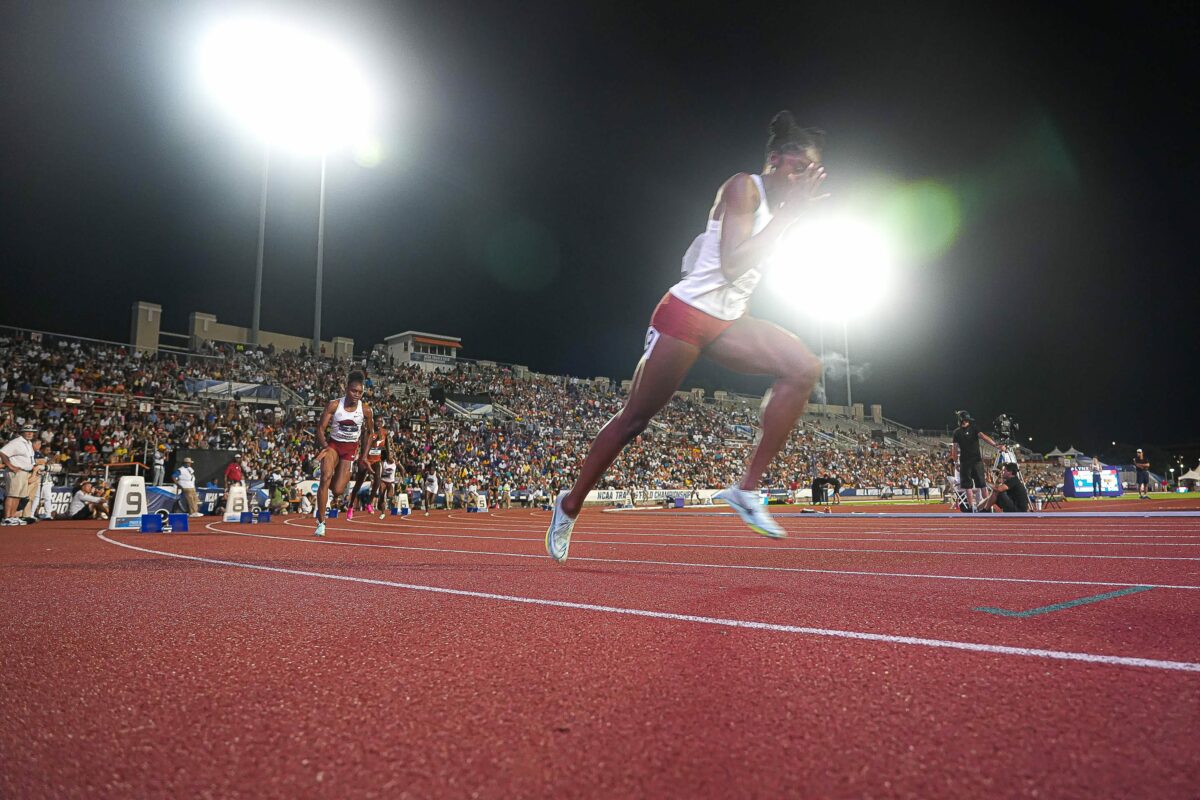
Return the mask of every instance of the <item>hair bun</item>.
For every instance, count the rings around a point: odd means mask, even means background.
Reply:
[[[797,127],[798,127],[791,112],[787,110],[781,110],[775,115],[770,124],[769,129],[769,133],[772,137],[783,138],[787,138],[790,132]]]

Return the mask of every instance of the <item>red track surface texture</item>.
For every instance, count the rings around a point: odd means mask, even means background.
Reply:
[[[216,523],[189,534],[104,533],[76,524],[44,524],[0,533],[0,797],[903,797],[1196,798],[1200,784],[1200,518],[995,519],[871,519],[844,515],[783,518],[791,538],[778,542],[757,538],[730,517],[679,513],[583,514],[567,565],[556,565],[543,555],[544,511],[331,521],[328,540],[312,539],[310,519],[256,526]],[[1155,587],[1076,606],[1069,601],[1145,586]],[[976,610],[984,607],[1036,614],[1005,616]]]

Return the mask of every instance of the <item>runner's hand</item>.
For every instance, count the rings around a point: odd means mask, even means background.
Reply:
[[[815,163],[810,163],[804,172],[790,174],[788,192],[780,210],[795,217],[802,213],[811,205],[829,197],[829,193],[820,191],[826,177],[826,173],[823,166]]]

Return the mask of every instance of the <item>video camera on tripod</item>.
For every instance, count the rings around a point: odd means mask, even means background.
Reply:
[[[1015,442],[1014,434],[1019,430],[1019,424],[1014,421],[1009,415],[1002,413],[997,416],[993,422],[993,426],[994,430],[993,437],[999,444],[1008,445],[1013,445]]]

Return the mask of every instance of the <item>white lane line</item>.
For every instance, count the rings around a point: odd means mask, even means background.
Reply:
[[[1116,536],[1126,538],[1150,538],[1155,539],[1200,538],[1200,534],[1174,534],[1139,535],[1116,530],[1085,533],[1058,534],[1046,531],[1039,526],[1033,530],[939,533],[946,529],[924,528],[899,531],[875,530],[846,532],[895,537],[917,536],[937,533],[941,536],[975,537],[980,536],[1012,536],[1067,537],[1084,538],[1092,536]],[[741,526],[723,531],[716,529],[653,528],[650,532],[629,531],[629,526],[597,525],[595,520],[589,520],[576,529],[575,534],[598,535],[602,534],[649,538],[681,538],[736,539],[745,537],[746,528]],[[536,528],[499,526],[486,520],[464,524],[467,515],[452,515],[461,531],[477,530],[496,532],[516,532],[542,535],[543,531]],[[394,527],[398,529],[416,527],[440,529],[434,519],[423,522],[392,522],[363,518],[362,523],[380,527]],[[894,541],[938,541],[971,543],[977,541],[982,543],[1051,544],[1058,542],[1022,542],[1005,540],[914,539],[898,538]],[[856,541],[843,536],[810,536],[799,532],[793,526],[788,533],[793,540],[811,540]],[[1196,543],[1185,542],[1180,545],[1197,546]],[[1077,542],[1082,545],[1092,542]]]
[[[1200,672],[1200,663],[1039,649],[842,630],[817,628],[676,613],[464,590],[270,566],[179,554],[140,547],[108,538],[103,529],[96,534],[103,541],[132,550],[150,554],[230,567],[379,586],[454,596],[546,607],[559,608],[736,628],[894,644],[1110,665],[1138,667],[1170,671]]]
[[[597,563],[627,564],[721,570],[743,570],[750,571],[904,578],[935,580],[1022,583],[1078,586],[1129,587],[1141,586],[1164,589],[1200,590],[1200,585],[1176,585],[1139,582],[1064,580],[1002,577],[882,572],[732,564],[722,564],[572,556],[570,560]],[[207,526],[210,530],[244,537],[270,539],[302,543],[408,551],[478,555],[541,560],[548,558],[544,554],[514,553],[510,552],[411,546],[339,541],[326,538],[322,539],[239,532],[217,527],[214,522]]]
[[[968,551],[917,550],[870,548],[800,547],[787,544],[757,545],[733,545],[675,542],[611,541],[592,539],[586,531],[575,531],[574,541],[597,545],[628,547],[688,548],[747,550],[782,552],[829,552],[870,554],[874,553],[952,556],[981,556],[985,557],[1126,560],[1183,561],[1200,561],[1200,557],[1134,555],[1066,554],[1060,553],[1024,553]],[[369,528],[340,526],[328,529],[332,532],[343,530],[390,535],[510,541],[529,541],[533,534],[528,537],[487,536],[463,533],[411,533],[398,530],[381,531],[378,524]],[[300,527],[311,527],[286,519],[285,524]],[[475,530],[497,530],[489,528],[478,528]]]
[[[789,541],[841,541],[973,544],[978,543],[989,544],[1119,546],[1200,547],[1200,542],[1076,541],[1065,538],[1082,539],[1092,536],[1118,536],[1128,539],[1200,538],[1200,534],[1182,536],[1139,536],[1113,532],[1093,534],[1065,534],[1059,540],[983,539],[924,538],[906,538],[925,534],[921,531],[894,533],[883,531],[864,531],[868,536],[861,537],[843,536],[813,536],[789,531]],[[613,535],[646,538],[745,539],[745,528],[729,533],[689,533],[639,532],[617,529],[598,529],[589,524],[576,530],[575,535]],[[502,527],[478,524],[454,528],[460,531],[520,532],[541,535],[537,529]],[[424,526],[419,523],[392,523],[363,518],[362,523],[373,527],[402,529],[416,527],[445,530],[432,525]],[[1002,531],[988,534],[980,533],[959,533],[954,535],[962,537],[1004,535]],[[1014,530],[1011,536],[1030,535],[1041,536],[1045,534]]]

